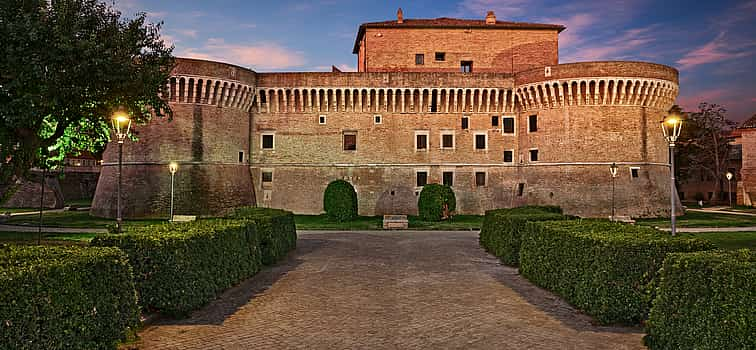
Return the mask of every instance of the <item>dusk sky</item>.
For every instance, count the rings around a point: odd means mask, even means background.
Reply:
[[[175,56],[217,60],[247,67],[259,72],[280,71],[329,71],[332,64],[346,71],[355,71],[356,55],[351,54],[358,27],[361,23],[396,19],[396,9],[402,6],[405,18],[427,18],[446,17],[483,19],[488,10],[494,10],[498,20],[562,24],[568,28],[560,34],[560,63],[602,60],[641,60],[670,65],[680,70],[680,95],[677,102],[689,111],[695,110],[699,102],[719,103],[728,109],[728,117],[739,122],[756,113],[756,0],[742,1],[656,1],[642,0],[628,1],[606,0],[557,1],[545,0],[500,0],[357,1],[335,0],[309,1],[256,1],[116,0],[115,5],[128,17],[137,12],[146,12],[150,21],[164,21],[163,36],[170,43],[175,44]]]

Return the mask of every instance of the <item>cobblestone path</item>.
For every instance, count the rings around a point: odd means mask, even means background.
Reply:
[[[560,349],[641,349],[642,330],[637,328],[601,327],[550,293],[536,287],[518,275],[515,269],[501,265],[478,246],[477,232],[300,232],[297,250],[287,260],[228,291],[211,304],[184,320],[166,320],[150,326],[140,333],[141,341],[131,346],[141,349]]]

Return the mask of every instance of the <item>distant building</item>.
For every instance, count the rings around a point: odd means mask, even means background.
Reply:
[[[742,152],[742,166],[740,169],[739,180],[737,184],[737,204],[752,206],[756,203],[756,115],[744,122],[739,128],[735,130],[735,144],[740,145]]]
[[[565,26],[498,21],[492,11],[482,20],[452,19],[404,19],[401,11],[395,20],[360,25],[353,51],[357,56],[359,72],[297,73],[259,73],[230,64],[179,58],[171,76],[168,98],[175,114],[173,121],[157,120],[136,128],[141,141],[124,144],[124,212],[126,217],[167,216],[170,193],[169,161],[181,164],[176,177],[176,213],[206,215],[222,213],[242,204],[275,207],[308,214],[322,213],[323,192],[329,182],[341,178],[353,184],[358,194],[360,215],[415,214],[418,193],[426,183],[446,183],[456,191],[458,213],[480,214],[489,209],[527,205],[560,205],[570,214],[605,217],[611,214],[611,163],[621,166],[616,182],[617,214],[637,217],[669,215],[668,149],[658,125],[678,94],[678,73],[674,68],[652,63],[613,61],[558,64],[558,36]],[[115,215],[116,149],[108,146],[92,213],[111,217]]]

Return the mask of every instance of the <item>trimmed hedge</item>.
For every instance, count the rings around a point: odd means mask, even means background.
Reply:
[[[358,216],[358,202],[356,192],[354,188],[349,182],[342,180],[336,180],[329,183],[324,193],[323,203],[323,207],[328,217],[340,222],[350,221]]]
[[[646,328],[647,335],[644,339],[646,345],[653,349],[756,349],[756,252],[744,250],[726,252],[722,250],[691,253],[671,254],[665,259],[657,287],[657,295],[653,302]]]
[[[456,197],[451,187],[439,184],[427,184],[422,188],[418,201],[418,209],[419,217],[425,221],[440,221],[443,215],[443,210],[444,204],[448,204],[448,209],[451,214],[456,208]]]
[[[296,248],[297,236],[294,216],[291,212],[278,209],[251,207],[244,207],[236,209],[232,214],[232,218],[250,220],[256,224],[259,235],[262,254],[262,262],[266,265],[270,265],[275,263],[286,255],[290,251]]]
[[[520,255],[520,273],[535,284],[552,291],[604,324],[618,323],[625,324],[636,324],[647,318],[651,299],[648,286],[656,276],[666,255],[673,252],[686,252],[713,249],[712,243],[695,239],[674,237],[651,228],[605,221],[578,220],[572,221],[529,222],[523,231]]]
[[[125,255],[120,250],[112,248],[17,246],[0,245],[0,349],[114,349],[119,341],[125,340],[139,324],[138,306],[131,268]]]
[[[123,234],[110,234],[95,237],[90,244],[94,246],[112,246],[120,248],[126,253],[133,268],[135,281],[141,307],[148,311],[158,311],[166,314],[182,316],[208,302],[218,293],[259,271],[261,264],[260,238],[253,222],[238,220],[203,220],[189,223],[156,225],[141,227],[131,227]]]
[[[480,245],[487,251],[500,259],[505,264],[511,266],[518,266],[521,241],[521,232],[527,222],[535,221],[565,220],[571,218],[561,214],[561,208],[553,206],[542,207],[536,206],[527,206],[514,208],[490,210],[486,212],[481,230],[479,236]]]

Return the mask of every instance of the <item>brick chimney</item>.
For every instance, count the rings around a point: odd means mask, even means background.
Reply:
[[[494,13],[494,11],[488,11],[485,20],[486,24],[496,24],[496,17]]]
[[[398,8],[397,15],[397,22],[398,24],[402,24],[403,22],[403,12],[401,8]]]

